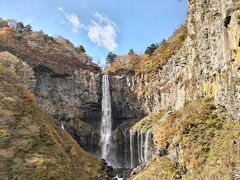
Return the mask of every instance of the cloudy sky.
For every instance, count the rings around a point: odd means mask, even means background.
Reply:
[[[0,0],[0,17],[7,19],[15,19],[31,25],[34,30],[41,30],[50,35],[61,35],[73,42],[76,46],[82,44],[90,55],[96,60],[104,64],[106,56],[110,50],[119,55],[128,53],[131,48],[138,53],[143,53],[148,45],[160,42],[163,38],[167,39],[181,23],[185,21],[187,14],[187,1],[171,0],[84,0]]]

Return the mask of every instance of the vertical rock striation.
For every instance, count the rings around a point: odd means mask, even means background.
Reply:
[[[238,1],[201,0],[197,1],[193,0],[189,0],[188,21],[187,19],[188,35],[182,48],[173,55],[157,72],[131,76],[130,75],[120,76],[112,76],[113,117],[117,118],[126,119],[130,117],[134,117],[169,108],[177,110],[184,106],[185,102],[201,97],[206,97],[213,98],[216,105],[220,105],[226,107],[229,112],[231,112],[236,120],[240,119],[240,62],[240,5]]]
[[[67,121],[74,118],[81,119],[95,127],[99,127],[101,119],[101,78],[100,71],[96,72],[82,69],[76,70],[71,74],[58,74],[46,67],[42,66],[38,66],[34,68],[36,74],[37,84],[36,89],[36,93],[40,104],[43,109],[50,114],[59,118],[66,119]]]

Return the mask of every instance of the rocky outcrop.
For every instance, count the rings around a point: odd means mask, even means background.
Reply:
[[[239,41],[240,37],[239,15],[240,11],[240,7],[239,2],[235,1],[201,0],[197,1],[189,0],[189,7],[187,24],[188,28],[188,35],[182,48],[173,55],[157,72],[133,76],[113,76],[114,81],[112,86],[113,106],[115,110],[115,116],[121,117],[122,119],[148,113],[170,108],[178,110],[187,102],[200,97],[206,97],[213,98],[215,103],[226,107],[228,111],[232,113],[237,121],[240,119],[239,109],[240,105],[240,83],[239,79],[240,75],[240,65],[239,61],[240,57],[240,45]],[[116,104],[120,105],[117,110]]]
[[[40,65],[33,68],[35,73],[36,81],[36,85],[34,89],[37,99],[38,104],[43,110],[57,119],[58,119],[60,126],[60,123],[64,124],[65,130],[69,132],[72,136],[81,146],[85,150],[99,156],[99,141],[100,135],[99,131],[94,129],[99,127],[101,122],[101,71],[92,71],[89,69],[81,69],[76,70],[71,74],[60,74],[42,65]]]
[[[143,108],[140,103],[139,103],[136,95],[134,92],[134,88],[130,87],[133,86],[133,79],[129,79],[128,77],[120,76],[110,76],[110,88],[111,96],[112,110],[114,127],[116,127],[125,121],[128,120],[141,117],[145,114]]]
[[[88,70],[79,69],[74,71],[72,74],[58,74],[54,72],[46,67],[42,66],[38,66],[34,68],[36,74],[37,84],[35,90],[39,104],[45,111],[57,118],[63,121],[67,122],[73,118],[82,120],[90,124],[95,127],[99,126],[101,119],[101,78],[100,71],[96,73]]]

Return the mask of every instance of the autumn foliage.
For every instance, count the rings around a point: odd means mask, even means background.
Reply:
[[[22,98],[26,101],[31,102],[35,102],[35,95],[29,91],[27,91],[23,93]]]
[[[144,55],[140,55],[133,53],[127,54],[129,55],[117,57],[112,64],[105,69],[106,73],[113,74],[119,74],[119,73],[123,74],[129,73],[139,75],[153,72],[157,70],[167,63],[168,60],[182,47],[185,40],[187,36],[187,27],[185,22],[180,28],[176,30],[172,37],[165,41],[165,40],[160,43],[159,46],[155,45],[156,48],[151,48],[152,44],[151,46],[147,48],[146,52]]]
[[[0,35],[6,36],[10,36],[12,32],[11,28],[7,27],[3,27],[1,31],[0,30]]]
[[[0,51],[7,51],[19,58],[27,62],[30,66],[36,67],[40,65],[46,67],[54,72],[58,74],[69,74],[76,69],[83,68],[92,68],[92,70],[99,69],[99,67],[92,63],[92,58],[84,53],[77,51],[75,47],[71,42],[66,39],[62,37],[53,37],[49,36],[42,31],[36,32],[31,31],[27,26],[23,26],[10,27],[6,24],[4,20],[1,20],[0,33]]]

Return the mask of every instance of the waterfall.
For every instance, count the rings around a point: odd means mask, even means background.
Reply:
[[[61,128],[65,130],[64,123],[63,121],[60,121],[60,124]]]
[[[136,133],[133,133],[132,129],[130,129],[130,156],[131,168],[137,167],[136,166],[136,165],[140,165],[147,162],[151,157],[153,152],[152,153],[153,148],[152,150],[153,141],[151,131],[149,130],[145,132],[141,131],[137,131]],[[134,161],[135,156],[137,156],[137,164]],[[136,138],[136,143],[135,145],[134,138],[135,136]],[[136,150],[137,152],[137,153],[135,152]]]
[[[127,143],[127,128],[124,132],[124,159],[125,167],[129,166],[128,165],[128,164],[127,161],[128,163],[127,158],[127,153],[128,149],[126,148],[128,148]]]
[[[151,134],[149,130],[146,132],[145,144],[144,147],[145,147],[144,150],[144,162],[146,163],[148,161],[150,153],[151,147]]]
[[[140,150],[141,156],[141,163],[145,162],[144,161],[144,135],[142,131],[142,129],[140,133],[141,133],[141,141],[140,145],[141,151]]]
[[[141,163],[141,145],[140,147],[141,141],[141,135],[138,131],[137,134],[137,150],[138,154],[137,152],[138,157],[138,161],[140,165]]]
[[[134,143],[133,138],[132,130],[131,128],[129,133],[130,135],[130,163],[131,161],[130,165],[131,163],[131,168],[134,168],[134,161],[133,163],[134,159],[134,155],[133,150]]]
[[[94,137],[94,132],[92,132],[91,137],[91,153],[93,153],[93,149]]]
[[[109,84],[108,75],[103,75],[102,88],[102,116],[101,133],[101,137],[100,141],[101,145],[101,157],[106,160],[107,163],[110,163],[109,155],[110,153],[110,148],[111,142],[110,142],[112,134],[112,123],[111,119],[112,115],[111,108],[110,91]]]

